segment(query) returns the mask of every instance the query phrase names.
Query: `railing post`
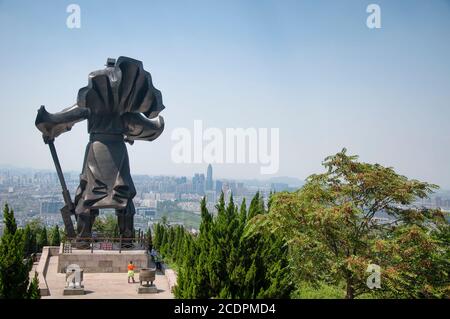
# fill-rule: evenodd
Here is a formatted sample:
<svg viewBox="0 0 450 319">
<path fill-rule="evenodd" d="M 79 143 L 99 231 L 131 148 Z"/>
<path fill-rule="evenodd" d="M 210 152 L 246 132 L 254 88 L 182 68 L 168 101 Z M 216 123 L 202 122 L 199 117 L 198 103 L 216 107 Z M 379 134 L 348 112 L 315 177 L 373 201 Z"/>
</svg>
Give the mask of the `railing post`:
<svg viewBox="0 0 450 319">
<path fill-rule="evenodd" d="M 92 235 L 91 237 L 91 253 L 93 253 L 94 247 L 94 241 Z"/>
</svg>

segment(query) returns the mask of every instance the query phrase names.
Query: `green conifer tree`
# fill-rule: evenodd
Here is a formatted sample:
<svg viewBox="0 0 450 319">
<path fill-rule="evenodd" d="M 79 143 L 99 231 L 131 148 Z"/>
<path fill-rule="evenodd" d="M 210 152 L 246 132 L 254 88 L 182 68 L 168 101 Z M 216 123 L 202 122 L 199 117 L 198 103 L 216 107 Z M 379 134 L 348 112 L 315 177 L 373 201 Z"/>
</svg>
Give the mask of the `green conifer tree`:
<svg viewBox="0 0 450 319">
<path fill-rule="evenodd" d="M 261 213 L 260 195 L 259 190 L 252 199 L 252 200 L 250 204 L 248 215 L 248 220 L 252 219 L 255 216 Z"/>
<path fill-rule="evenodd" d="M 41 298 L 39 286 L 39 282 L 38 277 L 36 272 L 35 275 L 30 284 L 28 290 L 27 294 L 28 299 L 39 299 Z"/>
<path fill-rule="evenodd" d="M 15 233 L 17 229 L 17 225 L 14 216 L 14 211 L 11 209 L 10 209 L 8 204 L 5 204 L 3 211 L 3 218 L 5 226 L 4 232 L 5 234 L 8 233 L 13 234 Z"/>
<path fill-rule="evenodd" d="M 44 246 L 48 246 L 48 239 L 47 230 L 45 226 L 42 228 L 37 235 L 37 243 L 38 251 L 42 251 L 42 250 Z"/>
<path fill-rule="evenodd" d="M 200 231 L 198 237 L 196 241 L 197 247 L 199 253 L 198 258 L 195 265 L 195 276 L 196 294 L 196 298 L 208 298 L 211 294 L 211 286 L 209 280 L 209 268 L 208 268 L 211 240 L 212 216 L 209 212 L 206 205 L 206 198 L 204 197 L 201 202 L 201 218 Z"/>
<path fill-rule="evenodd" d="M 52 228 L 50 238 L 50 246 L 59 246 L 61 242 L 61 239 L 59 227 L 60 226 L 56 225 Z"/>
<path fill-rule="evenodd" d="M 270 234 L 253 233 L 249 236 L 245 231 L 246 225 L 253 222 L 247 219 L 246 205 L 244 201 L 238 211 L 232 195 L 227 206 L 222 193 L 216 206 L 218 212 L 215 218 L 208 212 L 205 198 L 201 202 L 201 215 L 202 219 L 198 236 L 193 236 L 185 232 L 183 244 L 183 258 L 179 258 L 178 284 L 175 291 L 175 297 L 181 298 L 288 298 L 293 288 L 289 280 L 287 251 L 282 240 Z M 252 213 L 253 217 L 265 213 L 262 197 L 257 193 L 253 199 Z"/>
<path fill-rule="evenodd" d="M 152 232 L 150 226 L 147 230 L 146 237 L 148 248 L 149 251 L 151 251 L 153 247 Z"/>
<path fill-rule="evenodd" d="M 24 256 L 25 258 L 36 252 L 36 240 L 35 235 L 30 226 L 27 224 L 24 231 Z"/>
<path fill-rule="evenodd" d="M 162 226 L 160 229 L 162 233 L 161 240 L 160 248 L 159 251 L 161 255 L 161 256 L 165 257 L 167 251 L 168 241 L 168 232 L 166 227 Z"/>
<path fill-rule="evenodd" d="M 24 232 L 17 229 L 13 211 L 8 209 L 10 208 L 5 205 L 4 212 L 5 216 L 6 230 L 0 240 L 0 298 L 7 299 L 23 299 L 28 297 L 29 293 L 28 289 L 29 281 L 29 272 L 32 266 L 32 262 L 31 259 L 24 259 L 24 247 Z"/>
<path fill-rule="evenodd" d="M 246 224 L 247 218 L 247 211 L 246 200 L 244 197 L 240 207 L 239 220 L 240 226 L 242 227 Z"/>
</svg>

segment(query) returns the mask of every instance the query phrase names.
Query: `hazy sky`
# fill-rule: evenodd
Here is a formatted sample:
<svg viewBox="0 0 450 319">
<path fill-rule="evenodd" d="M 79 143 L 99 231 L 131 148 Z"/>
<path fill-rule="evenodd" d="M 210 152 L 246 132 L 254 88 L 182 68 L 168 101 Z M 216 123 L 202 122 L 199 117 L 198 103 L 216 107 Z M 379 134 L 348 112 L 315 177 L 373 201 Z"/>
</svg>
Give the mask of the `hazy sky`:
<svg viewBox="0 0 450 319">
<path fill-rule="evenodd" d="M 286 0 L 196 1 L 34 1 L 0 0 L 0 163 L 26 167 L 53 168 L 50 154 L 34 125 L 36 110 L 43 103 L 51 113 L 73 104 L 79 88 L 86 85 L 88 73 L 103 67 L 107 57 L 129 56 L 143 61 L 146 69 L 152 73 L 155 86 L 161 90 L 166 108 L 163 112 L 167 128 L 162 136 L 152 143 L 138 142 L 129 148 L 132 173 L 183 175 L 191 176 L 194 171 L 206 171 L 207 164 L 176 164 L 171 161 L 171 132 L 180 126 L 193 130 L 194 120 L 203 120 L 204 126 L 221 128 L 274 127 L 280 129 L 280 168 L 277 174 L 303 178 L 320 170 L 323 158 L 345 147 L 365 161 L 391 166 L 404 175 L 450 187 L 450 1 L 440 0 L 406 1 L 346 0 L 314 1 Z M 56 140 L 63 169 L 80 171 L 87 137 L 85 121 Z M 262 178 L 257 164 L 214 164 L 215 176 L 242 178 Z M 368 29 L 366 6 L 375 2 L 381 6 L 382 29 Z M 81 29 L 70 29 L 66 27 L 67 7 L 71 2 L 81 6 Z"/>
</svg>

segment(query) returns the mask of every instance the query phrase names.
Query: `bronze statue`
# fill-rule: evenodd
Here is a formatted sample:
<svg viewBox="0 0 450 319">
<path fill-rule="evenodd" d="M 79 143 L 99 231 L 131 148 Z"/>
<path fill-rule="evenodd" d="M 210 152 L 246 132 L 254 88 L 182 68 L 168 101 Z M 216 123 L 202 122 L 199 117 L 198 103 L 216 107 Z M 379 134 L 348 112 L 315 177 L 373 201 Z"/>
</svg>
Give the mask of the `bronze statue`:
<svg viewBox="0 0 450 319">
<path fill-rule="evenodd" d="M 91 237 L 93 223 L 101 208 L 112 208 L 116 210 L 120 234 L 124 238 L 132 238 L 134 233 L 133 224 L 135 209 L 132 199 L 137 194 L 130 174 L 129 161 L 125 141 L 132 145 L 135 140 L 153 141 L 162 133 L 164 128 L 164 120 L 159 114 L 164 108 L 160 91 L 153 87 L 151 75 L 143 69 L 142 62 L 126 57 L 120 57 L 116 60 L 108 58 L 106 68 L 90 73 L 88 85 L 79 90 L 76 104 L 57 113 L 48 113 L 43 105 L 38 111 L 35 123 L 36 127 L 42 132 L 45 143 L 49 144 L 63 191 L 63 195 L 66 205 L 61 211 L 68 237 L 86 238 Z M 86 119 L 88 120 L 88 131 L 90 138 L 86 148 L 83 167 L 80 177 L 80 182 L 73 204 L 66 186 L 53 142 L 56 137 L 72 128 L 74 124 Z M 77 222 L 77 230 L 75 235 L 70 215 L 75 214 Z"/>
</svg>

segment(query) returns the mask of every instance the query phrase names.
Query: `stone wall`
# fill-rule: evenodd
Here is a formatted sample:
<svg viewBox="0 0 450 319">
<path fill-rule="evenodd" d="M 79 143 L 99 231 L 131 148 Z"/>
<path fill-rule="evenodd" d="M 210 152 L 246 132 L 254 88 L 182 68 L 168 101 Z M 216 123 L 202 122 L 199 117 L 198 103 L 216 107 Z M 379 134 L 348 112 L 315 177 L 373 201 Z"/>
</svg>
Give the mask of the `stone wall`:
<svg viewBox="0 0 450 319">
<path fill-rule="evenodd" d="M 56 246 L 45 246 L 42 250 L 37 267 L 35 269 L 38 275 L 39 287 L 41 296 L 46 296 L 50 295 L 48 287 L 45 279 L 47 272 L 49 260 L 51 256 L 55 256 L 59 254 L 60 247 Z M 30 274 L 31 280 L 34 276 L 34 274 Z"/>
<path fill-rule="evenodd" d="M 120 254 L 118 251 L 95 251 L 92 253 L 88 250 L 73 250 L 72 253 L 60 253 L 58 263 L 58 272 L 65 273 L 66 267 L 72 264 L 76 264 L 87 273 L 114 273 L 127 272 L 127 266 L 131 260 L 136 267 L 136 272 L 139 272 L 140 268 L 149 268 L 149 256 L 145 250 L 122 251 Z"/>
<path fill-rule="evenodd" d="M 165 264 L 163 263 L 161 268 L 162 272 L 165 276 L 168 282 L 169 288 L 172 293 L 174 292 L 174 289 L 177 284 L 177 274 L 174 270 L 170 268 Z"/>
</svg>

